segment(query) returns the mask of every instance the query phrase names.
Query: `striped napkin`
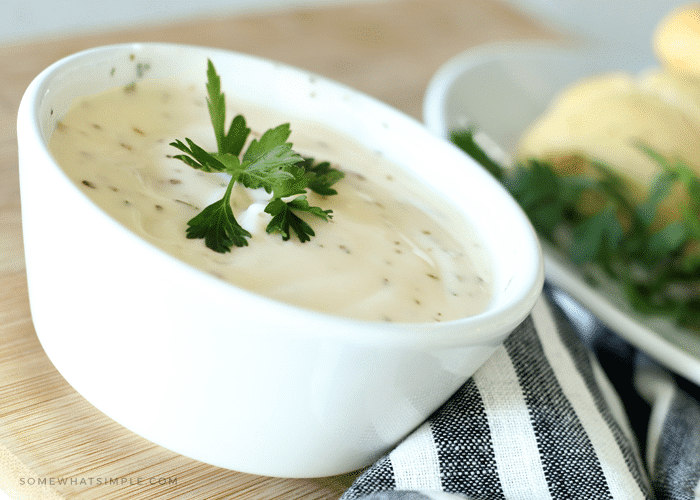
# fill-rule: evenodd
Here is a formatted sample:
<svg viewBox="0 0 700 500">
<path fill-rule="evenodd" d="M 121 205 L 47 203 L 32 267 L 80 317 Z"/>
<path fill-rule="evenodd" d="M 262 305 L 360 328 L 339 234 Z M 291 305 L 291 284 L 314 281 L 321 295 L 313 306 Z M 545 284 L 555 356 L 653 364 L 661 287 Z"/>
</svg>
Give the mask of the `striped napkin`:
<svg viewBox="0 0 700 500">
<path fill-rule="evenodd" d="M 340 500 L 431 500 L 468 499 L 478 500 L 571 499 L 700 499 L 700 406 L 696 387 L 674 378 L 596 321 L 562 292 L 546 285 L 544 294 L 529 317 L 510 335 L 502 347 L 442 407 L 391 452 L 361 474 Z"/>
</svg>

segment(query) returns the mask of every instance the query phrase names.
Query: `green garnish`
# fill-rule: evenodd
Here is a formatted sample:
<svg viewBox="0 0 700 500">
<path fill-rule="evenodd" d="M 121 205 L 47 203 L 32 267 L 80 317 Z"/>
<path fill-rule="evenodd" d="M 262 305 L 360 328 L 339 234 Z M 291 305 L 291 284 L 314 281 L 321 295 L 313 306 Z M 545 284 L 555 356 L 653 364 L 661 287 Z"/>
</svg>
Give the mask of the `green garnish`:
<svg viewBox="0 0 700 500">
<path fill-rule="evenodd" d="M 331 186 L 344 177 L 344 173 L 331 167 L 328 162 L 317 163 L 311 158 L 305 158 L 292 149 L 293 145 L 287 141 L 291 133 L 289 123 L 268 130 L 258 139 L 252 139 L 244 153 L 243 151 L 251 131 L 242 115 L 238 115 L 232 120 L 227 132 L 225 125 L 226 121 L 225 97 L 221 89 L 221 82 L 212 62 L 208 60 L 207 76 L 208 109 L 217 145 L 217 152 L 208 152 L 189 139 L 173 141 L 170 145 L 185 153 L 173 156 L 191 167 L 206 172 L 226 173 L 231 176 L 223 197 L 205 208 L 187 223 L 186 237 L 203 239 L 207 247 L 219 253 L 229 252 L 233 246 L 242 247 L 247 245 L 251 234 L 236 221 L 231 205 L 231 201 L 234 185 L 238 183 L 248 189 L 263 189 L 273 196 L 264 210 L 273 217 L 265 230 L 269 233 L 280 233 L 284 241 L 291 238 L 292 230 L 301 242 L 309 241 L 315 234 L 312 228 L 296 213 L 307 213 L 327 221 L 332 217 L 332 211 L 309 205 L 306 194 L 308 189 L 324 196 L 338 194 Z"/>
<path fill-rule="evenodd" d="M 700 331 L 700 179 L 687 164 L 676 158 L 667 158 L 641 143 L 636 145 L 660 166 L 660 172 L 650 187 L 644 202 L 639 202 L 631 195 L 628 182 L 609 166 L 596 161 L 585 160 L 596 175 L 559 175 L 550 163 L 537 159 L 528 159 L 511 166 L 500 165 L 489 156 L 474 138 L 475 128 L 469 128 L 451 133 L 452 141 L 494 175 L 522 206 L 540 236 L 564 252 L 573 263 L 582 266 L 583 271 L 596 267 L 620 284 L 631 307 L 642 314 L 666 316 L 678 325 Z M 678 218 L 664 224 L 659 223 L 658 213 L 671 196 L 681 196 L 684 201 Z"/>
</svg>

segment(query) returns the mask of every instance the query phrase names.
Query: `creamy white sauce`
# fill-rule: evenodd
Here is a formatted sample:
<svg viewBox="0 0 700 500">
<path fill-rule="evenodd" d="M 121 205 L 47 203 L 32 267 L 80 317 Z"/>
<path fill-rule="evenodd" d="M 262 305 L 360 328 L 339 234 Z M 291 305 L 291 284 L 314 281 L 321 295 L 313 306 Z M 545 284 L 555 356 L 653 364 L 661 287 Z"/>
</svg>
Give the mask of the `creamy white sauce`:
<svg viewBox="0 0 700 500">
<path fill-rule="evenodd" d="M 241 287 L 294 305 L 343 316 L 376 321 L 413 322 L 447 321 L 476 314 L 485 309 L 491 294 L 491 275 L 485 249 L 475 240 L 462 216 L 378 154 L 315 124 L 294 120 L 267 109 L 238 105 L 228 110 L 228 123 L 235 114 L 243 114 L 256 135 L 278 124 L 291 122 L 293 147 L 301 154 L 328 161 L 346 172 L 346 177 L 334 186 L 340 194 L 324 198 L 309 192 L 309 203 L 334 211 L 330 223 L 315 217 L 304 217 L 317 234 L 309 242 L 283 241 L 279 234 L 268 235 L 265 230 L 270 216 L 263 212 L 268 195 L 243 189 L 235 190 L 232 206 L 238 222 L 252 233 L 249 245 L 222 255 L 206 248 L 202 239 L 186 239 L 187 221 L 224 194 L 227 175 L 200 172 L 169 156 L 180 153 L 168 143 L 187 137 L 210 151 L 216 148 L 204 97 L 197 89 L 180 89 L 156 82 L 139 82 L 134 88 L 120 88 L 76 101 L 50 138 L 50 148 L 58 163 L 92 200 L 128 228 L 169 253 L 205 271 Z"/>
</svg>

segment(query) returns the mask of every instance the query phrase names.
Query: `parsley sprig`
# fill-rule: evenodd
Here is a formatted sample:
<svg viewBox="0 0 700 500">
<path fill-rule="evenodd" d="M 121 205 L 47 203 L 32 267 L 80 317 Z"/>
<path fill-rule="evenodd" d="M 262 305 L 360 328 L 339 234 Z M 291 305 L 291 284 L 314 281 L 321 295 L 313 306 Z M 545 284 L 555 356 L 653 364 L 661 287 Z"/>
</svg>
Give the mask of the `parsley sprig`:
<svg viewBox="0 0 700 500">
<path fill-rule="evenodd" d="M 490 157 L 475 139 L 475 128 L 469 128 L 451 133 L 451 140 L 496 177 L 520 204 L 542 238 L 564 251 L 570 260 L 584 270 L 599 269 L 620 284 L 631 307 L 644 314 L 665 316 L 680 325 L 700 332 L 700 179 L 688 165 L 679 159 L 663 156 L 641 142 L 636 145 L 660 166 L 660 172 L 649 188 L 646 198 L 640 202 L 630 192 L 629 183 L 608 165 L 586 158 L 571 158 L 570 161 L 585 161 L 595 174 L 559 175 L 552 164 L 540 159 L 527 159 L 510 166 L 501 165 Z M 659 224 L 659 212 L 671 196 L 681 198 L 680 216 L 663 224 Z M 589 279 L 594 280 L 594 273 L 588 273 Z"/>
<path fill-rule="evenodd" d="M 332 219 L 332 211 L 310 205 L 307 198 L 307 189 L 325 196 L 338 194 L 331 186 L 344 177 L 344 173 L 334 168 L 327 162 L 318 163 L 312 158 L 303 157 L 293 150 L 293 146 L 288 140 L 291 133 L 290 124 L 283 124 L 268 130 L 258 139 L 248 141 L 251 131 L 242 115 L 235 116 L 226 131 L 226 105 L 225 96 L 221 89 L 221 81 L 212 62 L 208 59 L 207 76 L 207 104 L 217 146 L 217 152 L 208 152 L 188 138 L 183 141 L 178 139 L 169 144 L 183 153 L 173 156 L 193 168 L 207 172 L 227 173 L 230 178 L 223 197 L 205 208 L 187 223 L 186 236 L 192 239 L 203 239 L 207 247 L 219 253 L 229 252 L 233 246 L 242 247 L 247 245 L 251 234 L 236 221 L 231 205 L 231 198 L 236 182 L 248 189 L 263 189 L 272 196 L 264 210 L 272 217 L 266 228 L 267 233 L 279 233 L 286 242 L 294 233 L 301 242 L 309 241 L 315 234 L 310 225 L 299 216 L 304 212 L 324 220 Z"/>
</svg>

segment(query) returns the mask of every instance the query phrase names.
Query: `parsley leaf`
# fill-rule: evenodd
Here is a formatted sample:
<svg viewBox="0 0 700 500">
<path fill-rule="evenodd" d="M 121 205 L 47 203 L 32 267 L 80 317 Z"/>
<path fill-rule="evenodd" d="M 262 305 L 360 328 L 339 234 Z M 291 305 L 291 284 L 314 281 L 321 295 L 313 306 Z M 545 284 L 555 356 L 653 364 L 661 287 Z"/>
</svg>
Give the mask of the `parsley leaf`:
<svg viewBox="0 0 700 500">
<path fill-rule="evenodd" d="M 233 245 L 240 247 L 249 245 L 246 238 L 252 237 L 250 233 L 238 224 L 233 213 L 230 202 L 230 197 L 234 182 L 230 181 L 228 185 L 226 192 L 220 200 L 208 206 L 188 222 L 188 227 L 186 231 L 187 239 L 203 238 L 207 247 L 217 252 L 222 253 L 229 251 Z"/>
<path fill-rule="evenodd" d="M 491 159 L 479 145 L 474 138 L 476 131 L 476 127 L 471 127 L 465 130 L 454 131 L 449 135 L 452 142 L 478 162 L 490 173 L 498 180 L 502 180 L 505 174 L 504 170 L 498 163 Z"/>
<path fill-rule="evenodd" d="M 207 104 L 217 146 L 217 152 L 209 152 L 189 139 L 173 141 L 170 145 L 184 153 L 172 156 L 193 168 L 206 172 L 228 173 L 231 177 L 223 197 L 205 208 L 187 223 L 186 236 L 193 239 L 203 239 L 208 248 L 221 253 L 229 252 L 233 246 L 242 247 L 248 245 L 248 239 L 253 236 L 236 221 L 231 205 L 231 198 L 236 182 L 249 189 L 263 189 L 273 196 L 264 210 L 273 217 L 267 227 L 267 233 L 281 233 L 283 240 L 289 240 L 293 231 L 301 242 L 309 241 L 315 234 L 312 227 L 294 212 L 310 214 L 328 221 L 332 216 L 332 211 L 309 205 L 306 195 L 306 188 L 324 195 L 338 194 L 330 186 L 344 177 L 342 172 L 331 167 L 329 162 L 316 163 L 311 159 L 300 156 L 288 141 L 291 131 L 289 124 L 283 124 L 268 130 L 258 139 L 252 139 L 243 153 L 251 131 L 242 115 L 237 115 L 226 130 L 226 103 L 220 79 L 210 59 L 207 65 Z M 289 201 L 288 197 L 301 195 Z"/>
<path fill-rule="evenodd" d="M 337 194 L 337 191 L 331 187 L 345 176 L 344 172 L 332 168 L 330 162 L 324 161 L 317 164 L 313 158 L 306 157 L 303 161 L 303 166 L 305 170 L 309 189 L 321 195 L 327 196 Z"/>
<path fill-rule="evenodd" d="M 235 156 L 239 156 L 251 131 L 247 126 L 245 118 L 241 115 L 237 115 L 232 121 L 228 132 L 222 141 L 221 151 Z"/>
<path fill-rule="evenodd" d="M 221 90 L 221 82 L 219 77 L 211 60 L 208 60 L 207 75 L 207 82 L 206 86 L 208 94 L 207 103 L 210 117 L 216 139 L 217 147 L 219 153 L 230 153 L 238 157 L 250 132 L 246 125 L 244 117 L 240 115 L 236 116 L 233 120 L 227 133 L 225 131 L 226 109 L 225 95 Z"/>
<path fill-rule="evenodd" d="M 221 91 L 221 85 L 220 78 L 216 71 L 212 62 L 208 59 L 207 76 L 207 82 L 206 86 L 208 94 L 207 103 L 211 121 L 213 127 L 219 153 L 224 151 L 225 105 L 225 96 Z"/>
<path fill-rule="evenodd" d="M 649 237 L 646 252 L 650 260 L 659 260 L 665 256 L 670 255 L 679 251 L 684 242 L 688 240 L 689 235 L 686 225 L 679 221 L 673 222 L 653 233 Z"/>
<path fill-rule="evenodd" d="M 300 194 L 305 194 L 308 182 L 303 168 L 299 167 L 299 163 L 285 167 L 282 173 L 281 171 L 273 188 L 273 194 L 275 198 L 285 198 Z"/>
<path fill-rule="evenodd" d="M 490 158 L 474 139 L 475 127 L 451 133 L 452 141 L 501 181 L 527 214 L 539 235 L 565 252 L 572 261 L 586 271 L 596 267 L 618 282 L 632 308 L 642 313 L 663 315 L 680 325 L 700 331 L 700 179 L 692 168 L 681 159 L 665 157 L 641 142 L 635 145 L 659 165 L 660 171 L 650 186 L 646 198 L 639 202 L 630 194 L 629 183 L 610 166 L 588 158 L 584 158 L 594 175 L 561 175 L 552 163 L 538 159 L 526 159 L 507 169 Z M 659 225 L 660 208 L 674 195 L 674 203 L 679 206 L 679 217 Z"/>
<path fill-rule="evenodd" d="M 298 154 L 291 150 L 291 145 L 276 146 L 251 160 L 244 160 L 238 179 L 245 187 L 252 189 L 264 188 L 269 193 L 273 192 L 275 186 L 286 181 L 291 178 L 293 178 L 293 174 L 283 168 L 298 163 L 301 158 Z"/>
<path fill-rule="evenodd" d="M 290 229 L 294 231 L 298 238 L 302 242 L 309 241 L 312 236 L 316 236 L 313 230 L 304 220 L 294 213 L 294 210 L 311 214 L 321 218 L 327 220 L 331 217 L 331 210 L 323 210 L 318 207 L 310 206 L 305 196 L 300 196 L 289 202 L 285 202 L 279 198 L 275 198 L 266 206 L 265 211 L 273 216 L 265 231 L 269 233 L 281 232 L 283 240 L 288 240 L 291 236 Z"/>
<path fill-rule="evenodd" d="M 173 158 L 179 159 L 193 168 L 202 170 L 206 172 L 221 172 L 227 170 L 226 166 L 212 155 L 194 143 L 189 139 L 186 138 L 187 146 L 180 139 L 169 144 L 174 147 L 187 154 L 173 156 Z"/>
<path fill-rule="evenodd" d="M 252 140 L 248 148 L 243 157 L 243 161 L 252 161 L 266 152 L 280 146 L 287 146 L 291 149 L 291 144 L 286 142 L 291 133 L 290 126 L 289 124 L 282 124 L 275 128 L 267 130 L 258 141 L 257 139 Z"/>
<path fill-rule="evenodd" d="M 624 235 L 624 231 L 617 217 L 615 205 L 611 203 L 601 211 L 596 213 L 575 227 L 573 231 L 573 240 L 570 246 L 569 254 L 573 262 L 577 264 L 593 261 L 600 256 L 610 252 L 614 252 L 620 243 Z"/>
</svg>

